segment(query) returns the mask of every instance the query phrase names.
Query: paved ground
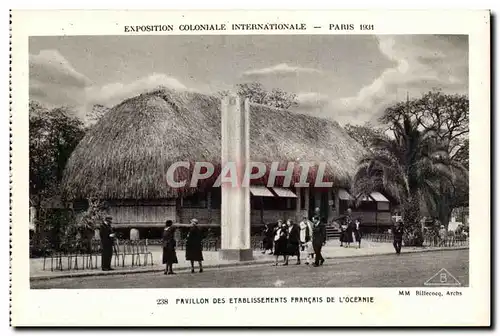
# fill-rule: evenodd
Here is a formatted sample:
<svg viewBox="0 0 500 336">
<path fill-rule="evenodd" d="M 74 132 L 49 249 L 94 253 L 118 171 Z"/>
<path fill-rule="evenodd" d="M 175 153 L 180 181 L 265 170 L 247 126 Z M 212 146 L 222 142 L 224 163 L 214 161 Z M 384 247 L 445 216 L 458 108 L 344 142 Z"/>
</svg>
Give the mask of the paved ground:
<svg viewBox="0 0 500 336">
<path fill-rule="evenodd" d="M 83 257 L 78 259 L 79 270 L 68 270 L 68 259 L 63 260 L 63 270 L 57 270 L 51 271 L 50 266 L 50 259 L 46 259 L 46 266 L 44 271 L 43 266 L 43 258 L 30 259 L 30 279 L 36 279 L 57 277 L 78 276 L 104 274 L 100 269 L 100 257 L 93 258 L 95 269 L 80 269 L 84 263 Z M 363 242 L 362 248 L 358 249 L 353 246 L 346 248 L 340 247 L 337 241 L 329 241 L 323 249 L 323 255 L 327 258 L 350 257 L 357 256 L 376 255 L 393 253 L 394 249 L 391 243 L 383 243 L 367 241 Z M 143 266 L 139 267 L 137 266 L 131 267 L 131 256 L 127 256 L 125 260 L 125 267 L 115 266 L 115 273 L 158 271 L 164 268 L 161 264 L 162 253 L 160 246 L 151 246 L 150 250 L 153 256 L 153 265 Z M 220 260 L 218 252 L 212 251 L 203 251 L 206 266 L 222 266 L 236 263 L 234 261 Z M 260 251 L 254 251 L 254 259 L 251 263 L 260 263 L 271 262 L 275 256 L 261 254 Z M 177 251 L 179 262 L 178 267 L 188 267 L 188 262 L 185 262 L 184 251 Z M 409 248 L 403 248 L 403 252 L 408 252 L 435 249 L 429 248 L 407 247 Z M 76 261 L 72 258 L 72 265 Z M 145 258 L 141 258 L 142 263 Z M 110 273 L 105 273 L 108 277 Z"/>
<path fill-rule="evenodd" d="M 255 265 L 207 269 L 202 273 L 192 274 L 186 271 L 181 271 L 174 275 L 164 275 L 160 273 L 147 273 L 54 279 L 50 280 L 35 280 L 31 282 L 31 288 L 156 288 L 189 287 L 219 288 L 230 287 L 420 287 L 437 272 L 444 268 L 450 273 L 464 286 L 468 286 L 469 280 L 469 250 L 449 250 L 430 252 L 367 256 L 337 259 L 328 259 L 324 265 L 316 268 L 304 265 L 274 266 L 268 265 Z"/>
</svg>

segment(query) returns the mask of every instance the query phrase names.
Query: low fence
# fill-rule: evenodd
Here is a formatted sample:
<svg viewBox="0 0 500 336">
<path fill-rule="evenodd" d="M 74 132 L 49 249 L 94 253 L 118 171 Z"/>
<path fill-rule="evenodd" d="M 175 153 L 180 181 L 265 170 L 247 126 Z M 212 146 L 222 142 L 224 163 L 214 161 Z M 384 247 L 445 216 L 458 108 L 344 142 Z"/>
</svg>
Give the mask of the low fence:
<svg viewBox="0 0 500 336">
<path fill-rule="evenodd" d="M 202 240 L 202 249 L 205 251 L 216 251 L 220 250 L 221 246 L 221 237 L 212 237 L 210 238 L 206 238 Z M 252 236 L 250 240 L 250 247 L 253 249 L 263 249 L 263 236 Z M 176 240 L 176 250 L 185 250 L 186 244 L 186 239 Z M 148 246 L 162 245 L 162 240 L 158 239 L 153 240 L 149 239 L 145 240 Z"/>
<path fill-rule="evenodd" d="M 442 239 L 436 236 L 425 236 L 423 244 L 424 246 L 433 247 L 452 247 L 469 246 L 469 241 L 468 237 L 458 236 L 449 236 L 444 239 Z M 393 243 L 393 235 L 389 233 L 368 233 L 363 235 L 363 239 L 375 242 L 388 243 Z"/>
<path fill-rule="evenodd" d="M 102 247 L 99 240 L 92 240 L 89 245 L 83 246 L 79 244 L 75 244 L 70 251 L 60 252 L 62 251 L 48 251 L 43 257 L 43 271 L 50 267 L 50 271 L 54 271 L 89 270 L 101 268 L 101 257 Z M 123 267 L 128 266 L 140 266 L 153 265 L 153 256 L 148 247 L 147 241 L 143 240 L 132 241 L 127 240 L 125 241 L 117 241 L 113 248 L 112 263 L 115 267 L 119 266 Z M 130 264 L 127 263 L 130 259 Z"/>
<path fill-rule="evenodd" d="M 86 270 L 98 269 L 101 265 L 101 254 L 102 248 L 99 240 L 93 240 L 86 247 L 79 244 L 74 244 L 69 251 L 64 252 L 58 251 L 48 251 L 43 257 L 43 270 L 57 271 Z M 112 264 L 116 267 L 153 265 L 153 256 L 151 251 L 149 250 L 150 246 L 161 246 L 161 240 L 145 240 L 117 240 L 113 250 Z M 205 251 L 216 251 L 220 250 L 221 244 L 220 238 L 207 238 L 202 241 L 202 249 Z M 254 235 L 251 239 L 251 249 L 262 249 L 263 246 L 262 237 Z M 186 239 L 177 241 L 176 249 L 181 250 L 185 250 L 186 246 Z"/>
<path fill-rule="evenodd" d="M 65 252 L 61 252 L 47 251 L 43 258 L 43 271 L 48 268 L 52 271 L 83 270 L 88 269 L 97 269 L 100 267 L 102 247 L 99 240 L 92 240 L 90 245 L 84 246 L 77 244 L 73 245 L 71 251 Z M 118 240 L 114 247 L 112 262 L 116 267 L 153 265 L 153 257 L 152 253 L 149 249 L 150 246 L 161 246 L 161 240 L 145 240 Z M 452 247 L 469 246 L 469 241 L 468 237 L 458 236 L 450 236 L 443 240 L 438 237 L 425 237 L 423 245 L 431 247 Z M 388 243 L 392 243 L 393 239 L 393 235 L 389 233 L 368 233 L 363 235 L 363 239 L 375 242 Z M 218 236 L 213 238 L 207 238 L 202 241 L 202 249 L 205 251 L 218 251 L 221 247 L 221 240 Z M 261 250 L 263 247 L 263 236 L 252 236 L 250 246 L 253 250 Z M 185 250 L 186 246 L 186 240 L 182 239 L 177 241 L 176 249 L 181 250 Z M 338 238 L 338 234 L 329 236 L 328 239 L 334 239 Z"/>
</svg>

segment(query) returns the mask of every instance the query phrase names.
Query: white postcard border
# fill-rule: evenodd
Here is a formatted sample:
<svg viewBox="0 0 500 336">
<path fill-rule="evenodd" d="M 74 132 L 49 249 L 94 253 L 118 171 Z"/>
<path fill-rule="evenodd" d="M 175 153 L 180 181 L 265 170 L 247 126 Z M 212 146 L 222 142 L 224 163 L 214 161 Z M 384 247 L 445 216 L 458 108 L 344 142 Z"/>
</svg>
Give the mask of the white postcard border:
<svg viewBox="0 0 500 336">
<path fill-rule="evenodd" d="M 351 326 L 398 325 L 420 326 L 467 325 L 486 325 L 490 323 L 490 85 L 490 42 L 489 11 L 335 11 L 242 11 L 238 12 L 218 11 L 163 12 L 157 11 L 76 11 L 21 11 L 12 13 L 12 168 L 12 222 L 11 226 L 12 252 L 12 305 L 11 312 L 12 324 L 16 326 L 81 326 L 85 325 L 102 326 L 112 325 L 129 326 L 169 325 L 184 326 L 193 325 L 218 326 L 259 325 L 263 326 L 286 325 Z M 473 224 L 470 229 L 470 287 L 461 289 L 463 296 L 438 299 L 432 297 L 398 296 L 398 288 L 355 288 L 185 289 L 29 290 L 28 228 L 28 69 L 28 37 L 51 35 L 130 35 L 122 30 L 126 24 L 138 25 L 165 22 L 177 25 L 181 22 L 198 23 L 213 23 L 236 22 L 255 23 L 283 21 L 324 25 L 331 22 L 371 23 L 376 26 L 374 34 L 469 34 L 469 91 L 471 115 L 470 126 L 470 217 Z M 298 295 L 327 297 L 352 296 L 374 296 L 375 304 L 245 304 L 174 305 L 156 306 L 156 299 L 184 297 L 243 297 L 278 296 L 289 297 Z M 352 34 L 348 33 L 309 29 L 301 32 L 287 32 L 286 34 Z M 285 34 L 284 32 L 258 32 L 258 34 Z M 302 319 L 295 318 L 300 310 Z M 202 32 L 206 35 L 221 32 Z M 224 34 L 238 34 L 227 30 Z M 183 34 L 200 34 L 195 31 Z"/>
</svg>

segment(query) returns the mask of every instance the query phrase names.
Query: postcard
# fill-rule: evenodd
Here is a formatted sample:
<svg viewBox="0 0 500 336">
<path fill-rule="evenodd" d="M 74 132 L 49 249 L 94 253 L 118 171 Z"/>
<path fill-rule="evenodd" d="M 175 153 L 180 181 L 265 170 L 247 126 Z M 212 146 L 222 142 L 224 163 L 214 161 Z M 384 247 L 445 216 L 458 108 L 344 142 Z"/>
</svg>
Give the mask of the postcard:
<svg viewBox="0 0 500 336">
<path fill-rule="evenodd" d="M 249 11 L 15 10 L 11 12 L 11 280 L 11 325 L 16 326 L 487 326 L 491 325 L 490 168 L 490 13 L 486 11 L 445 10 L 413 11 Z"/>
</svg>

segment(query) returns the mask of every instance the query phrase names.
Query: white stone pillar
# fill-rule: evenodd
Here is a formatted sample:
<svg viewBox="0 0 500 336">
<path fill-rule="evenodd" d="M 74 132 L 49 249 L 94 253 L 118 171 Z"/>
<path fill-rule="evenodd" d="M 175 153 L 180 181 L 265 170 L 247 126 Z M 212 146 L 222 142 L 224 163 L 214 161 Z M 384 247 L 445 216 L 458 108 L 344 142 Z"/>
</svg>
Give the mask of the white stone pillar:
<svg viewBox="0 0 500 336">
<path fill-rule="evenodd" d="M 222 168 L 229 162 L 235 162 L 239 184 L 236 186 L 229 184 L 222 183 L 221 188 L 221 245 L 220 258 L 228 260 L 251 260 L 253 256 L 252 250 L 250 244 L 250 193 L 248 187 L 242 187 L 241 183 L 246 166 L 250 163 L 249 138 L 249 122 L 250 112 L 248 99 L 243 101 L 236 95 L 229 95 L 222 100 L 221 109 L 221 156 Z"/>
</svg>

